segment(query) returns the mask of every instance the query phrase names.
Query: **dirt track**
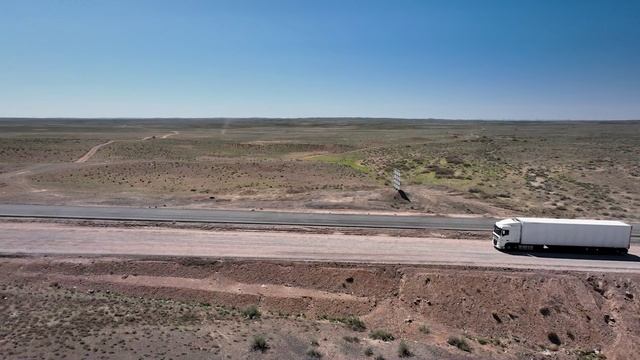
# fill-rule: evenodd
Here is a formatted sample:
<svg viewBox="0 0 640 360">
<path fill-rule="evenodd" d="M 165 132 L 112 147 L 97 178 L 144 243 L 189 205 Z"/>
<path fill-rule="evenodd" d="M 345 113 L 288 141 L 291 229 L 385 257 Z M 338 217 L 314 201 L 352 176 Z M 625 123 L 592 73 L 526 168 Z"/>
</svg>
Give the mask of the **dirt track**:
<svg viewBox="0 0 640 360">
<path fill-rule="evenodd" d="M 76 163 L 84 163 L 94 156 L 99 149 L 110 144 L 115 142 L 117 140 L 110 140 L 104 143 L 93 146 L 88 152 L 81 157 L 74 162 Z M 167 139 L 168 137 L 177 135 L 180 133 L 177 131 L 171 131 L 173 132 L 160 136 L 160 139 Z M 141 141 L 145 141 L 154 138 L 153 136 L 148 136 L 141 139 Z"/>
<path fill-rule="evenodd" d="M 543 253 L 503 253 L 494 249 L 488 240 L 476 240 L 374 236 L 281 233 L 250 231 L 212 231 L 177 229 L 137 228 L 96 228 L 44 223 L 0 223 L 0 253 L 35 253 L 117 255 L 201 256 L 227 258 L 246 258 L 384 263 L 428 264 L 589 271 L 616 272 L 640 272 L 640 247 L 633 245 L 628 256 L 620 256 Z"/>
<path fill-rule="evenodd" d="M 83 163 L 87 161 L 101 148 L 114 142 L 114 140 L 108 140 L 110 141 L 100 144 L 99 144 L 93 147 L 85 154 L 80 158 L 75 161 L 75 163 Z"/>
</svg>

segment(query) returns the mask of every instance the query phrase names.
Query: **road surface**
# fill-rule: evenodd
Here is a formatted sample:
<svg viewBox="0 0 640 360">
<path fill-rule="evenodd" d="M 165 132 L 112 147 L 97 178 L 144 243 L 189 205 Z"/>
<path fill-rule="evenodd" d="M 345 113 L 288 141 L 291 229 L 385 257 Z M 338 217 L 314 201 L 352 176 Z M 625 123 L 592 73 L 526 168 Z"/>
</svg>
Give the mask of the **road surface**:
<svg viewBox="0 0 640 360">
<path fill-rule="evenodd" d="M 495 220 L 484 218 L 456 218 L 425 216 L 403 216 L 381 215 L 313 213 L 302 213 L 271 211 L 222 210 L 147 208 L 115 207 L 61 206 L 37 205 L 0 205 L 0 217 L 20 217 L 103 220 L 185 222 L 252 224 L 318 226 L 388 228 L 415 229 L 483 230 L 491 230 Z"/>
<path fill-rule="evenodd" d="M 187 256 L 317 261 L 459 265 L 488 267 L 542 269 L 611 272 L 640 272 L 640 246 L 633 245 L 627 256 L 545 253 L 503 253 L 494 249 L 489 240 L 471 240 L 382 236 L 334 235 L 280 232 L 246 231 L 215 231 L 156 228 L 99 228 L 47 223 L 0 223 L 0 254 L 53 254 L 108 255 Z"/>
<path fill-rule="evenodd" d="M 75 163 L 84 163 L 90 159 L 99 149 L 115 142 L 114 140 L 108 140 L 110 141 L 104 143 L 93 146 L 89 151 L 80 158 L 75 161 Z"/>
<path fill-rule="evenodd" d="M 147 208 L 113 207 L 57 206 L 35 205 L 18 205 L 0 204 L 0 217 L 18 217 L 72 219 L 138 221 L 187 222 L 244 224 L 283 225 L 337 227 L 387 228 L 396 229 L 431 229 L 473 231 L 490 231 L 496 219 L 469 217 L 452 217 L 350 214 L 310 213 L 302 213 L 270 211 L 223 210 Z M 640 224 L 633 224 L 633 237 L 640 239 Z"/>
</svg>

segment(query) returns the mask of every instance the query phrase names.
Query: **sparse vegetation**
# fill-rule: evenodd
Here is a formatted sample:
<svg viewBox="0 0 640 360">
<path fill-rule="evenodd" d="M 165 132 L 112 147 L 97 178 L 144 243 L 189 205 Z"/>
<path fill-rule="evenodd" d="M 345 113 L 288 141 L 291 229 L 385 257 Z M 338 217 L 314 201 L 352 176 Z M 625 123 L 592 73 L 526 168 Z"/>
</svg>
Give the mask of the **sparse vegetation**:
<svg viewBox="0 0 640 360">
<path fill-rule="evenodd" d="M 428 333 L 429 335 L 431 331 L 429 327 L 423 324 L 418 327 L 418 329 L 421 333 L 427 335 Z"/>
<path fill-rule="evenodd" d="M 497 322 L 495 323 L 501 324 L 502 322 L 502 320 L 498 314 L 494 312 L 492 312 L 492 315 L 493 319 Z"/>
<path fill-rule="evenodd" d="M 577 356 L 577 360 L 605 360 L 608 358 L 603 354 L 594 350 L 590 350 L 588 351 L 578 351 Z"/>
<path fill-rule="evenodd" d="M 253 351 L 257 351 L 264 352 L 268 350 L 269 346 L 266 339 L 262 336 L 258 335 L 253 337 L 251 345 L 251 350 Z"/>
<path fill-rule="evenodd" d="M 547 336 L 548 339 L 552 344 L 560 346 L 562 343 L 558 335 L 554 332 L 549 332 Z"/>
<path fill-rule="evenodd" d="M 350 343 L 359 343 L 360 341 L 360 339 L 358 337 L 354 336 L 345 336 L 344 335 L 343 340 Z"/>
<path fill-rule="evenodd" d="M 332 319 L 335 321 L 342 323 L 346 325 L 352 330 L 361 332 L 362 331 L 366 330 L 366 326 L 364 322 L 362 320 L 355 316 L 347 316 L 349 317 L 338 318 Z"/>
<path fill-rule="evenodd" d="M 471 352 L 472 350 L 470 346 L 464 338 L 460 337 L 455 337 L 453 336 L 448 338 L 447 343 L 452 346 L 454 346 L 463 351 L 467 352 Z"/>
<path fill-rule="evenodd" d="M 306 355 L 310 358 L 317 359 L 322 358 L 323 355 L 319 351 L 314 348 L 310 348 L 306 353 Z"/>
<path fill-rule="evenodd" d="M 369 335 L 370 338 L 375 340 L 388 341 L 392 341 L 396 338 L 391 333 L 385 330 L 378 329 L 371 332 Z"/>
<path fill-rule="evenodd" d="M 399 345 L 398 348 L 398 356 L 401 358 L 412 357 L 413 355 L 408 346 L 405 342 L 406 341 L 402 340 Z"/>
<path fill-rule="evenodd" d="M 636 159 L 640 156 L 638 122 L 575 123 L 567 133 L 565 123 L 483 123 L 481 128 L 474 122 L 451 124 L 445 122 L 415 121 L 354 120 L 316 119 L 311 122 L 283 120 L 266 122 L 254 120 L 225 125 L 214 120 L 201 122 L 185 120 L 178 126 L 161 122 L 145 122 L 144 126 L 133 120 L 114 121 L 118 126 L 95 123 L 58 122 L 55 126 L 42 121 L 32 123 L 5 121 L 0 125 L 0 172 L 17 170 L 31 164 L 45 163 L 54 165 L 28 178 L 15 178 L 66 196 L 79 203 L 109 203 L 114 193 L 133 194 L 145 201 L 162 199 L 167 194 L 181 203 L 206 199 L 217 205 L 233 196 L 236 207 L 259 201 L 259 195 L 268 190 L 278 195 L 297 194 L 302 197 L 317 199 L 335 192 L 355 191 L 370 192 L 366 204 L 373 209 L 390 209 L 403 206 L 436 212 L 470 211 L 484 214 L 486 208 L 468 205 L 465 199 L 474 199 L 486 204 L 525 214 L 558 217 L 612 217 L 638 220 L 640 212 L 639 186 L 640 170 Z M 400 168 L 405 183 L 417 190 L 437 188 L 454 190 L 465 195 L 434 204 L 419 196 L 412 198 L 411 204 L 402 205 L 375 196 L 385 187 L 393 168 Z M 96 144 L 117 140 L 102 148 L 84 165 L 72 168 L 55 165 L 74 161 Z M 24 192 L 26 188 L 17 186 L 2 196 L 14 198 L 24 196 L 38 199 L 46 194 Z M 180 130 L 180 136 L 164 138 L 149 133 L 169 133 Z M 227 126 L 234 131 L 221 135 L 221 126 Z M 322 207 L 322 201 L 315 201 L 313 207 Z"/>
<path fill-rule="evenodd" d="M 230 315 L 231 315 L 231 311 L 228 309 L 224 307 L 216 307 L 217 314 L 221 317 L 226 317 Z"/>
<path fill-rule="evenodd" d="M 258 306 L 252 305 L 242 310 L 242 314 L 245 318 L 253 320 L 254 319 L 258 319 L 261 317 L 261 313 L 257 307 Z"/>
<path fill-rule="evenodd" d="M 550 309 L 545 307 L 541 308 L 540 308 L 539 312 L 541 312 L 539 313 L 546 317 L 550 315 L 551 313 Z"/>
<path fill-rule="evenodd" d="M 573 309 L 575 291 L 592 282 L 626 304 L 613 314 L 619 323 L 636 315 L 633 311 L 637 295 L 630 300 L 624 294 L 637 292 L 638 275 L 605 273 L 595 275 L 572 274 L 541 271 L 511 273 L 509 282 L 503 282 L 500 274 L 492 270 L 487 271 L 431 267 L 428 281 L 422 267 L 403 266 L 403 279 L 398 278 L 393 265 L 350 265 L 255 262 L 226 260 L 207 265 L 171 260 L 99 259 L 78 263 L 76 258 L 24 258 L 2 257 L 0 277 L 0 299 L 4 306 L 0 311 L 4 333 L 9 345 L 1 349 L 5 357 L 37 358 L 39 353 L 57 351 L 71 359 L 94 353 L 122 357 L 126 355 L 181 358 L 186 353 L 195 357 L 223 357 L 227 354 L 253 354 L 248 357 L 260 357 L 263 350 L 270 358 L 295 354 L 304 359 L 307 350 L 314 349 L 325 358 L 367 356 L 370 360 L 382 353 L 396 359 L 403 354 L 401 339 L 416 359 L 428 353 L 441 332 L 428 339 L 418 328 L 428 325 L 442 329 L 437 317 L 451 316 L 452 323 L 467 324 L 465 329 L 456 329 L 465 336 L 450 341 L 438 350 L 442 358 L 454 358 L 466 351 L 489 354 L 497 360 L 511 358 L 516 351 L 538 353 L 546 349 L 573 360 L 605 360 L 604 355 L 596 351 L 580 351 L 587 336 L 599 347 L 607 348 L 609 358 L 616 356 L 613 339 L 591 330 L 597 320 L 604 327 L 603 314 L 613 315 L 607 309 L 591 308 Z M 279 303 L 275 310 L 267 293 L 259 309 L 274 314 L 278 311 L 294 314 L 280 317 L 263 315 L 260 321 L 246 321 L 243 307 L 236 309 L 230 307 L 251 297 L 235 297 L 235 289 L 224 297 L 203 296 L 187 287 L 168 290 L 134 274 L 140 274 L 159 279 L 179 275 L 190 280 L 184 283 L 198 282 L 210 274 L 212 268 L 216 269 L 223 283 L 225 278 L 247 278 L 257 283 L 288 282 L 295 277 L 297 286 L 312 294 L 320 290 L 333 297 L 332 306 L 355 311 L 361 302 L 342 295 L 342 290 L 330 281 L 318 286 L 324 279 L 331 278 L 341 283 L 357 268 L 357 282 L 376 284 L 363 290 L 354 290 L 354 295 L 373 294 L 379 302 L 375 311 L 389 311 L 389 306 L 400 306 L 401 318 L 380 317 L 373 319 L 375 338 L 390 340 L 390 330 L 400 323 L 405 330 L 393 337 L 402 338 L 388 344 L 368 339 L 369 333 L 355 333 L 338 324 L 315 320 L 314 314 L 288 310 Z M 472 314 L 479 324 L 466 323 L 468 315 L 455 295 L 468 289 L 478 303 L 493 305 L 507 294 L 527 297 L 534 304 L 547 304 L 553 314 L 575 318 L 571 323 L 549 322 L 540 313 L 540 307 L 504 308 L 500 314 L 510 332 L 504 333 L 484 308 Z M 427 297 L 432 303 L 430 322 L 421 323 L 419 314 L 404 315 L 414 309 L 414 301 L 420 298 L 426 308 Z M 633 327 L 621 327 L 620 349 L 629 349 L 640 332 Z M 405 304 L 389 304 L 401 280 L 404 285 L 404 294 L 412 302 Z M 128 273 L 128 281 L 136 281 L 137 287 L 116 287 L 104 274 L 120 278 Z M 478 337 L 484 325 L 498 330 L 493 337 Z M 27 265 L 31 281 L 26 282 L 21 274 L 12 270 Z M 546 339 L 551 330 L 560 338 L 562 347 Z M 475 292 L 488 284 L 494 284 L 500 292 Z M 419 295 L 426 291 L 444 294 L 440 299 Z M 563 279 L 539 286 L 540 279 Z M 596 299 L 602 299 L 598 291 L 588 291 Z M 545 325 L 553 327 L 543 332 L 541 340 L 538 336 Z M 69 275 L 69 269 L 77 269 L 79 276 Z M 56 344 L 69 344 L 60 350 Z"/>
</svg>

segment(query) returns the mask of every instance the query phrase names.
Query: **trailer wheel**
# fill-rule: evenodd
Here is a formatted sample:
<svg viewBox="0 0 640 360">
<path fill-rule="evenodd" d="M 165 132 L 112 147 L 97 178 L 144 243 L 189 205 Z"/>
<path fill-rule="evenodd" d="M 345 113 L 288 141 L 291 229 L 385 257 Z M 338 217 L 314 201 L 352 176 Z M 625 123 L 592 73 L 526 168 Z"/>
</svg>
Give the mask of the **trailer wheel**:
<svg viewBox="0 0 640 360">
<path fill-rule="evenodd" d="M 628 249 L 624 248 L 619 248 L 618 250 L 617 248 L 617 253 L 621 255 L 625 255 L 628 254 Z"/>
</svg>

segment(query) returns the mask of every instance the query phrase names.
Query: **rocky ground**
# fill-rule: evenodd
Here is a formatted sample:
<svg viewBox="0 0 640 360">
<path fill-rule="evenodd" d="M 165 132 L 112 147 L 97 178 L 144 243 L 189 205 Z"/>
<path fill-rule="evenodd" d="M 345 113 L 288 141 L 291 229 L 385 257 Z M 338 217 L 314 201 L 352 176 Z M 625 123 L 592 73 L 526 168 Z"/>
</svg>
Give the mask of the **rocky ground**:
<svg viewBox="0 0 640 360">
<path fill-rule="evenodd" d="M 640 352 L 640 277 L 633 275 L 449 267 L 253 261 L 219 261 L 194 258 L 134 258 L 4 257 L 0 262 L 0 351 L 5 358 L 110 358 L 129 359 L 152 358 L 261 359 L 308 358 L 347 359 L 359 358 L 474 359 L 635 359 Z"/>
</svg>

